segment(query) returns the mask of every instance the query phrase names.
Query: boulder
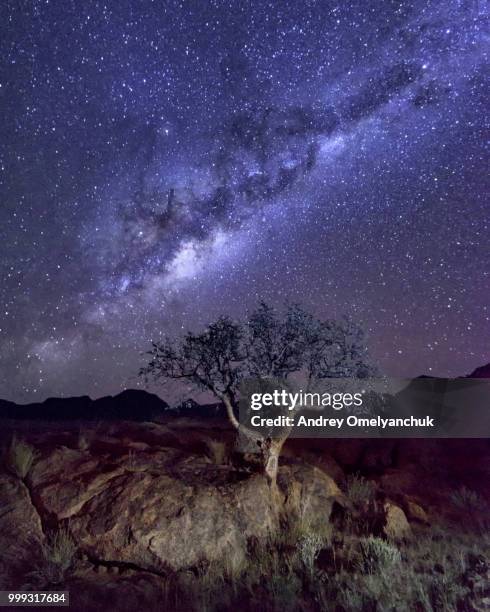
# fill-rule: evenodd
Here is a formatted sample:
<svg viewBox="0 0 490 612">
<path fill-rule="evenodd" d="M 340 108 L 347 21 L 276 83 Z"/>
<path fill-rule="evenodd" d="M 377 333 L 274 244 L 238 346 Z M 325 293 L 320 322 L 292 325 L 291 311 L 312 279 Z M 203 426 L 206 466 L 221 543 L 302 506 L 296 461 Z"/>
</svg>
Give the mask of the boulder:
<svg viewBox="0 0 490 612">
<path fill-rule="evenodd" d="M 36 463 L 31 471 L 29 478 L 31 487 L 45 514 L 52 515 L 58 520 L 69 518 L 78 512 L 88 500 L 102 490 L 110 479 L 122 474 L 124 470 L 122 466 L 107 461 L 107 463 L 84 452 L 64 447 L 60 447 Z"/>
<path fill-rule="evenodd" d="M 286 443 L 281 454 L 282 461 L 292 463 L 297 462 L 302 463 L 306 463 L 319 468 L 333 479 L 337 484 L 342 485 L 345 481 L 345 475 L 343 470 L 331 454 L 322 449 L 305 450 Z"/>
<path fill-rule="evenodd" d="M 422 524 L 429 525 L 430 523 L 428 516 L 426 512 L 420 504 L 409 498 L 406 498 L 405 501 L 404 508 L 407 516 L 410 521 L 418 522 Z"/>
<path fill-rule="evenodd" d="M 139 453 L 131 449 L 128 453 L 119 456 L 103 455 L 94 456 L 86 452 L 61 446 L 35 463 L 29 475 L 30 485 L 44 512 L 48 515 L 53 515 L 58 521 L 69 518 L 81 511 L 84 505 L 95 496 L 107 489 L 111 480 L 129 472 L 147 470 L 159 472 L 179 454 L 176 449 L 164 449 L 158 452 L 145 454 Z"/>
<path fill-rule="evenodd" d="M 398 541 L 408 538 L 411 534 L 411 529 L 405 514 L 400 507 L 390 502 L 384 503 L 385 521 L 383 531 L 386 537 L 391 540 Z"/>
<path fill-rule="evenodd" d="M 232 569 L 239 567 L 245 559 L 250 538 L 265 539 L 278 528 L 277 518 L 283 509 L 293 517 L 315 529 L 327 527 L 335 503 L 342 505 L 344 497 L 334 480 L 322 470 L 306 464 L 285 465 L 280 470 L 281 496 L 275 497 L 267 480 L 260 474 L 240 475 L 229 466 L 211 466 L 202 458 L 190 455 L 179 458 L 173 449 L 163 449 L 150 453 L 143 449 L 119 456 L 95 455 L 61 446 L 38 461 L 32 470 L 30 480 L 33 492 L 43 512 L 56 522 L 68 521 L 69 528 L 77 544 L 93 564 L 121 563 L 160 573 L 192 568 L 203 562 L 226 561 Z"/>
<path fill-rule="evenodd" d="M 225 557 L 232 568 L 236 568 L 242 563 L 246 554 L 248 537 L 266 537 L 273 528 L 270 489 L 266 479 L 257 475 L 242 481 L 220 487 L 208 486 L 197 486 L 166 474 L 154 475 L 140 472 L 123 474 L 108 481 L 106 487 L 86 503 L 82 511 L 70 519 L 70 528 L 77 541 L 93 560 L 108 562 L 115 560 L 130 563 L 147 570 L 162 572 L 195 567 L 202 562 L 222 561 Z"/>
<path fill-rule="evenodd" d="M 300 464 L 299 465 L 285 466 L 280 470 L 280 482 L 285 492 L 285 501 L 283 511 L 291 521 L 296 521 L 310 529 L 322 531 L 328 526 L 335 505 L 345 507 L 347 502 L 344 495 L 340 490 L 333 478 L 317 467 Z"/>
<path fill-rule="evenodd" d="M 345 481 L 345 475 L 343 470 L 332 456 L 326 454 L 321 457 L 317 465 L 317 466 L 333 479 L 336 483 L 342 485 Z"/>
</svg>

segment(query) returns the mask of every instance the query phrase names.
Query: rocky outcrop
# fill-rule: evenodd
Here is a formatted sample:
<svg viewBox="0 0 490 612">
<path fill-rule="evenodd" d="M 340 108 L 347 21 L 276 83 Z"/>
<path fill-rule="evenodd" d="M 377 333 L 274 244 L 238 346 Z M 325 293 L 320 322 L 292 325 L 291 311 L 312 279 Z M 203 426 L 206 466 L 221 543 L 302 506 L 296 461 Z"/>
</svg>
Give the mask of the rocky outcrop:
<svg viewBox="0 0 490 612">
<path fill-rule="evenodd" d="M 232 434 L 215 426 L 190 427 L 188 422 L 177 424 L 113 422 L 37 429 L 26 427 L 27 441 L 36 448 L 34 463 L 23 480 L 3 471 L 0 476 L 0 528 L 2 535 L 0 578 L 3 588 L 50 588 L 62 584 L 74 594 L 73 610 L 120 609 L 130 602 L 130 608 L 175 609 L 172 601 L 163 603 L 169 584 L 182 598 L 182 609 L 188 612 L 185 582 L 225 563 L 227 576 L 235 570 L 255 566 L 254 551 L 270 549 L 273 534 L 278 555 L 298 555 L 299 533 L 305 546 L 315 543 L 315 537 L 327 538 L 328 546 L 321 550 L 329 573 L 342 567 L 342 550 L 346 550 L 345 567 L 354 567 L 348 543 L 367 534 L 391 540 L 400 548 L 412 537 L 430 533 L 429 520 L 436 526 L 455 486 L 452 480 L 435 495 L 444 473 L 457 474 L 457 469 L 447 469 L 457 455 L 437 453 L 439 442 L 428 441 L 421 465 L 415 462 L 417 447 L 414 441 L 404 441 L 397 451 L 389 440 L 384 447 L 379 441 L 288 441 L 279 471 L 277 490 L 247 462 L 235 462 L 231 449 Z M 74 540 L 75 551 L 65 564 L 68 569 L 60 573 L 63 581 L 53 585 L 48 556 L 54 533 L 64 533 Z M 365 497 L 356 504 L 346 483 L 358 472 L 367 476 L 372 488 L 361 481 Z M 209 439 L 223 444 L 223 452 L 209 459 Z M 468 575 L 468 583 L 477 584 L 478 576 Z M 428 464 L 431 452 L 439 465 Z M 447 449 L 459 450 L 459 446 L 448 442 Z M 341 489 L 351 496 L 347 500 Z"/>
<path fill-rule="evenodd" d="M 10 588 L 9 579 L 10 574 L 22 573 L 32 565 L 33 560 L 42 556 L 42 548 L 45 542 L 45 536 L 39 514 L 32 502 L 28 488 L 21 480 L 8 474 L 0 474 L 0 534 L 9 541 L 7 546 L 3 541 L 0 562 L 0 588 Z"/>
<path fill-rule="evenodd" d="M 181 453 L 178 449 L 141 444 L 110 448 L 110 437 L 99 434 L 99 440 L 105 441 L 103 446 L 93 441 L 90 449 L 81 450 L 62 445 L 50 452 L 45 450 L 32 469 L 29 478 L 30 488 L 40 511 L 49 525 L 62 524 L 68 527 L 80 550 L 96 564 L 126 564 L 160 574 L 187 569 L 226 558 L 231 568 L 238 567 L 243 563 L 250 538 L 264 540 L 278 528 L 278 502 L 291 517 L 314 528 L 324 528 L 328 523 L 335 503 L 343 504 L 343 494 L 333 479 L 320 469 L 304 464 L 284 465 L 280 471 L 280 498 L 274 497 L 267 479 L 258 474 L 240 473 L 229 465 L 210 465 L 206 457 Z M 9 481 L 17 504 L 32 513 L 28 495 L 21 482 Z M 32 518 L 17 516 L 19 526 Z M 32 525 L 39 525 L 38 516 Z"/>
<path fill-rule="evenodd" d="M 283 467 L 280 471 L 279 481 L 283 488 L 285 499 L 283 511 L 288 517 L 291 522 L 295 521 L 309 529 L 323 531 L 328 524 L 333 511 L 336 504 L 342 507 L 346 505 L 345 497 L 333 479 L 327 474 L 316 467 L 296 465 Z"/>
<path fill-rule="evenodd" d="M 220 487 L 196 487 L 169 475 L 154 475 L 142 472 L 123 474 L 114 478 L 83 507 L 83 511 L 72 517 L 70 527 L 74 536 L 89 556 L 107 561 L 116 560 L 133 563 L 144 569 L 160 572 L 194 567 L 201 562 L 210 562 L 227 557 L 232 565 L 238 567 L 246 554 L 247 538 L 251 536 L 266 537 L 272 528 L 269 488 L 265 479 L 258 476 L 236 483 Z"/>
</svg>

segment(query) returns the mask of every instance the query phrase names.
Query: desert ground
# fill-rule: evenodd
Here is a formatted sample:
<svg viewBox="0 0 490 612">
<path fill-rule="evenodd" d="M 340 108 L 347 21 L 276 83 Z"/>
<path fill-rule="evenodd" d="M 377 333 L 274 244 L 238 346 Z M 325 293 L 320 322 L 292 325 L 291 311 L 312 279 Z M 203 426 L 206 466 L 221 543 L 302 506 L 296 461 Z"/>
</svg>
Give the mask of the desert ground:
<svg viewBox="0 0 490 612">
<path fill-rule="evenodd" d="M 273 490 L 258 469 L 254 454 L 239 452 L 234 431 L 222 418 L 198 419 L 172 416 L 153 422 L 106 421 L 96 422 L 54 422 L 4 421 L 2 429 L 3 461 L 0 476 L 1 589 L 69 590 L 72 610 L 344 610 L 488 610 L 490 605 L 489 556 L 489 502 L 490 446 L 487 440 L 288 440 L 281 458 L 277 488 Z"/>
</svg>

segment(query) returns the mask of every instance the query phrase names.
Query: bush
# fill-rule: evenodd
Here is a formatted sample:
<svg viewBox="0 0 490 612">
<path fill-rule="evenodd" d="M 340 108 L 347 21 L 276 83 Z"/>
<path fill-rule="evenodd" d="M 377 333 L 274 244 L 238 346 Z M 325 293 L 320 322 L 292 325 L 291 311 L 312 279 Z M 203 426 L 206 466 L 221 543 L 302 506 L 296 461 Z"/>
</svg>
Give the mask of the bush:
<svg viewBox="0 0 490 612">
<path fill-rule="evenodd" d="M 305 533 L 298 541 L 298 551 L 301 559 L 305 567 L 310 573 L 313 572 L 315 562 L 320 552 L 324 546 L 324 540 L 318 533 Z"/>
<path fill-rule="evenodd" d="M 89 449 L 91 444 L 91 440 L 89 436 L 85 434 L 80 431 L 78 437 L 77 446 L 79 450 L 83 452 Z"/>
<path fill-rule="evenodd" d="M 456 583 L 457 576 L 437 574 L 431 579 L 428 590 L 433 610 L 443 612 L 458 609 L 457 602 L 467 596 L 467 588 L 463 585 Z"/>
<path fill-rule="evenodd" d="M 43 545 L 43 559 L 33 571 L 29 575 L 36 586 L 43 587 L 60 584 L 64 581 L 66 573 L 71 567 L 73 563 L 76 551 L 76 547 L 75 543 L 67 529 L 61 528 L 51 536 L 47 544 Z"/>
<path fill-rule="evenodd" d="M 463 486 L 461 488 L 451 494 L 451 500 L 454 505 L 459 509 L 465 511 L 469 510 L 473 511 L 481 509 L 484 503 L 480 496 L 474 491 Z"/>
<path fill-rule="evenodd" d="M 227 461 L 227 448 L 226 443 L 221 441 L 209 438 L 204 441 L 206 448 L 206 453 L 208 457 L 212 460 L 214 464 L 219 465 L 224 465 Z"/>
<path fill-rule="evenodd" d="M 22 480 L 26 478 L 38 454 L 32 446 L 26 442 L 18 439 L 14 435 L 7 453 L 7 464 L 11 471 Z"/>
<path fill-rule="evenodd" d="M 369 574 L 373 574 L 384 571 L 400 563 L 401 559 L 400 552 L 397 547 L 380 538 L 371 536 L 360 541 L 360 549 L 361 557 L 359 565 L 362 572 Z"/>
<path fill-rule="evenodd" d="M 375 484 L 358 474 L 354 474 L 347 477 L 346 489 L 346 493 L 350 501 L 357 506 L 369 503 L 374 500 L 375 492 Z"/>
<path fill-rule="evenodd" d="M 64 570 L 68 570 L 71 565 L 76 551 L 76 545 L 67 529 L 61 528 L 52 537 L 46 551 L 47 558 Z"/>
</svg>

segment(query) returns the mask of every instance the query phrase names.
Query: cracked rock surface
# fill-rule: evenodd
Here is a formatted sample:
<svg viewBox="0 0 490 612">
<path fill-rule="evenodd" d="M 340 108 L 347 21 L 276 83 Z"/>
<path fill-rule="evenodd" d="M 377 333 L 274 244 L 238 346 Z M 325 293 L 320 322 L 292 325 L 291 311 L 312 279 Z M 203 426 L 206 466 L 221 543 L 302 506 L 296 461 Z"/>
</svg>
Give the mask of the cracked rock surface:
<svg viewBox="0 0 490 612">
<path fill-rule="evenodd" d="M 60 528 L 67 529 L 75 542 L 79 557 L 85 561 L 78 563 L 78 576 L 96 573 L 99 581 L 107 576 L 142 572 L 146 575 L 166 576 L 174 572 L 191 570 L 203 562 L 219 561 L 226 557 L 231 568 L 240 566 L 245 558 L 250 538 L 264 539 L 276 526 L 269 484 L 261 474 L 241 473 L 228 463 L 216 465 L 206 455 L 190 452 L 169 436 L 167 428 L 150 425 L 129 426 L 129 431 L 113 430 L 93 434 L 88 448 L 79 449 L 79 434 L 63 430 L 32 437 L 32 443 L 37 452 L 37 457 L 24 482 L 6 471 L 0 475 L 0 527 L 8 542 L 8 552 L 2 552 L 2 563 L 10 568 L 12 574 L 20 574 L 33 560 L 33 554 L 41 558 L 48 534 Z M 284 497 L 289 511 L 299 515 L 313 512 L 319 522 L 328 522 L 334 501 L 343 495 L 330 475 L 314 467 L 284 466 L 281 470 Z"/>
<path fill-rule="evenodd" d="M 413 527 L 430 529 L 430 496 L 437 473 L 412 460 L 408 443 L 394 454 L 391 446 L 382 454 L 375 444 L 361 449 L 357 443 L 319 447 L 294 448 L 302 442 L 294 439 L 282 458 L 275 497 L 266 479 L 251 467 L 242 467 L 232 459 L 233 432 L 225 425 L 220 429 L 191 427 L 186 422 L 173 429 L 166 424 L 125 422 L 77 426 L 58 424 L 36 429 L 27 427 L 20 434 L 35 450 L 35 460 L 24 478 L 18 478 L 5 462 L 0 470 L 0 589 L 69 589 L 74 595 L 71 610 L 161 609 L 169 592 L 178 593 L 182 588 L 181 600 L 185 602 L 187 578 L 198 575 L 202 568 L 226 562 L 229 573 L 242 568 L 254 542 L 265 542 L 281 521 L 278 511 L 291 522 L 305 522 L 320 534 L 333 522 L 341 520 L 346 508 L 354 517 L 356 511 L 339 487 L 358 466 L 371 469 L 382 514 L 379 530 L 391 541 L 411 539 Z M 74 550 L 62 553 L 66 567 L 60 572 L 52 537 L 59 533 L 68 534 Z M 209 440 L 227 446 L 219 461 L 210 450 Z"/>
</svg>

